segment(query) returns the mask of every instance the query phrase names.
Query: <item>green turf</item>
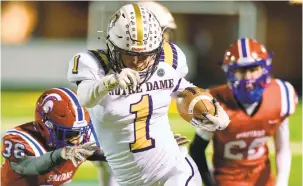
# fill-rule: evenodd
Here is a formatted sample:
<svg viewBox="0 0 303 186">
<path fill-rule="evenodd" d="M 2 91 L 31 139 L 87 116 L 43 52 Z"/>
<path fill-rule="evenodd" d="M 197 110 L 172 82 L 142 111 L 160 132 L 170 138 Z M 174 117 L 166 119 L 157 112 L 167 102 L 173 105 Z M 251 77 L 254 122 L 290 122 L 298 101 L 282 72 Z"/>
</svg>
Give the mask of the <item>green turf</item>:
<svg viewBox="0 0 303 186">
<path fill-rule="evenodd" d="M 72 179 L 76 181 L 92 180 L 98 180 L 98 173 L 97 166 L 89 164 L 92 166 L 84 166 L 80 167 L 80 169 L 76 172 L 75 176 L 76 177 Z M 89 174 L 86 173 L 90 172 L 89 173 Z"/>
<path fill-rule="evenodd" d="M 1 95 L 1 132 L 5 129 L 13 127 L 21 123 L 15 122 L 21 120 L 19 121 L 25 122 L 26 120 L 30 120 L 34 118 L 34 112 L 35 104 L 37 99 L 41 93 L 41 91 L 30 92 L 30 91 L 21 92 L 3 91 Z M 97 168 L 93 165 L 88 166 L 81 166 L 73 179 L 74 182 L 71 184 L 67 184 L 72 186 L 79 185 L 96 185 L 97 181 Z M 302 142 L 302 101 L 300 101 L 295 114 L 290 117 L 290 136 L 291 142 Z M 298 154 L 294 154 L 292 157 L 292 164 L 291 173 L 289 181 L 290 186 L 302 185 L 302 153 Z M 194 128 L 189 124 L 176 115 L 170 115 L 170 120 L 172 124 L 172 128 L 175 133 L 180 133 L 186 136 L 190 139 L 192 139 L 194 134 Z M 274 169 L 275 162 L 271 154 L 272 164 Z"/>
</svg>

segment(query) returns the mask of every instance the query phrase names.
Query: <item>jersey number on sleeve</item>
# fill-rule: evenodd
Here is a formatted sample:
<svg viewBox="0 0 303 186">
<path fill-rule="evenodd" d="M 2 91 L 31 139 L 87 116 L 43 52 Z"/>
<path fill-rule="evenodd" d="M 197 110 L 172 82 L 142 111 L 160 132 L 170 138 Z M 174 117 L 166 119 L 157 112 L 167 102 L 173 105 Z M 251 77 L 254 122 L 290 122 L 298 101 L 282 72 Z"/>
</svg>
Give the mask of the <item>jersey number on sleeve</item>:
<svg viewBox="0 0 303 186">
<path fill-rule="evenodd" d="M 20 158 L 24 157 L 25 153 L 24 154 L 25 146 L 23 144 L 19 143 L 13 144 L 10 140 L 6 140 L 4 141 L 5 147 L 5 148 L 2 154 L 5 158 L 8 158 L 12 156 L 13 154 L 14 156 L 14 157 L 18 159 L 19 158 Z"/>
<path fill-rule="evenodd" d="M 135 139 L 133 143 L 130 143 L 130 150 L 135 153 L 136 152 L 141 152 L 155 147 L 155 142 L 153 138 L 149 137 L 149 128 L 150 120 L 152 113 L 153 110 L 152 99 L 150 95 L 143 95 L 140 101 L 131 105 L 130 108 L 130 112 L 136 116 L 134 122 L 134 135 Z"/>
<path fill-rule="evenodd" d="M 241 160 L 245 158 L 250 159 L 256 159 L 260 157 L 265 153 L 265 149 L 264 145 L 268 140 L 271 137 L 266 136 L 264 137 L 256 138 L 249 144 L 244 140 L 231 141 L 225 144 L 224 149 L 224 157 L 230 159 L 237 160 Z M 247 156 L 246 158 L 243 153 L 240 153 L 232 152 L 232 149 L 238 148 L 240 150 L 246 148 L 247 148 L 248 145 L 248 149 Z"/>
<path fill-rule="evenodd" d="M 74 65 L 72 71 L 73 74 L 77 74 L 78 72 L 78 67 L 80 55 L 78 55 L 74 57 Z"/>
</svg>

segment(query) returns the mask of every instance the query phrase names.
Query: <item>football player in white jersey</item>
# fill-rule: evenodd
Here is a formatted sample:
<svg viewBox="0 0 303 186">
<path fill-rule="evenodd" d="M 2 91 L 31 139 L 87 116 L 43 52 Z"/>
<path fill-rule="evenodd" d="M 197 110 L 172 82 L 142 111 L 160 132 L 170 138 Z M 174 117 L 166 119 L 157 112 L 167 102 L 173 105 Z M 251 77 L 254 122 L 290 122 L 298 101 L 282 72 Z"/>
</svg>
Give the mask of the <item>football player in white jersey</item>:
<svg viewBox="0 0 303 186">
<path fill-rule="evenodd" d="M 137 3 L 145 7 L 151 11 L 155 16 L 159 22 L 161 27 L 163 31 L 163 36 L 164 40 L 171 42 L 173 40 L 174 36 L 174 32 L 176 31 L 177 27 L 174 18 L 168 9 L 168 8 L 157 2 L 149 1 L 142 1 Z M 184 145 L 187 143 L 180 143 L 179 148 L 187 157 L 189 161 L 193 161 L 190 155 L 188 155 L 188 150 L 186 146 Z M 180 140 L 182 142 L 189 142 L 189 140 L 187 140 L 186 136 L 182 136 L 182 141 Z M 198 172 L 198 166 L 197 168 L 194 164 L 193 166 L 194 170 Z M 178 135 L 179 134 L 174 135 L 177 137 Z M 106 163 L 103 161 L 102 161 L 102 162 Z"/>
<path fill-rule="evenodd" d="M 177 28 L 174 18 L 170 12 L 169 12 L 168 8 L 157 2 L 147 1 L 141 1 L 137 3 L 145 7 L 151 11 L 155 16 L 159 22 L 160 25 L 163 31 L 163 36 L 164 40 L 168 41 L 172 41 L 174 37 L 174 33 Z M 104 186 L 114 186 L 118 185 L 115 180 L 109 167 L 108 163 L 105 161 L 102 161 L 98 162 L 93 162 L 98 165 L 99 177 L 99 185 Z M 188 154 L 188 150 L 186 146 L 185 146 L 189 141 L 186 136 L 182 136 L 179 134 L 174 134 L 174 136 L 179 146 L 179 148 L 182 152 L 186 154 L 189 161 L 193 161 L 191 157 Z M 194 167 L 194 171 L 198 171 L 197 167 L 193 165 Z"/>
<path fill-rule="evenodd" d="M 176 45 L 163 41 L 162 29 L 154 14 L 139 4 L 128 4 L 119 9 L 112 18 L 108 26 L 106 42 L 108 50 L 92 50 L 76 54 L 70 62 L 68 72 L 68 80 L 78 85 L 77 93 L 81 105 L 91 108 L 90 115 L 94 124 L 98 126 L 98 134 L 107 160 L 119 185 L 201 185 L 200 173 L 194 171 L 192 164 L 179 149 L 177 143 L 171 130 L 168 118 L 168 108 L 172 97 L 176 97 L 181 90 L 194 86 L 183 78 L 187 73 L 187 68 L 185 55 Z M 213 125 L 209 125 L 205 128 L 203 123 L 195 119 L 191 121 L 193 125 L 209 130 L 223 129 L 230 123 L 229 118 L 220 105 L 216 104 L 217 110 L 217 116 L 205 115 Z"/>
</svg>

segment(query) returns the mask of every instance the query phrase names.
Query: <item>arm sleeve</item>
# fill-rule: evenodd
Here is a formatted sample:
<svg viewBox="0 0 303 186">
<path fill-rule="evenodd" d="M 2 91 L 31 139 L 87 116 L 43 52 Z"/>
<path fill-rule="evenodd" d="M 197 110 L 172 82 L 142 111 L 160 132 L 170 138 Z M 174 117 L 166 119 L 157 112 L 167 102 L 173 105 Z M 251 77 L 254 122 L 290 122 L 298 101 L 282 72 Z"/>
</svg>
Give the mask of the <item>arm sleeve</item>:
<svg viewBox="0 0 303 186">
<path fill-rule="evenodd" d="M 185 88 L 190 87 L 195 87 L 195 86 L 184 78 L 180 78 L 173 91 L 172 92 L 171 96 L 174 98 L 177 98 L 179 93 L 183 91 Z"/>
<path fill-rule="evenodd" d="M 39 157 L 29 156 L 27 156 L 21 159 L 18 163 L 14 162 L 10 162 L 10 164 L 13 170 L 19 174 L 32 176 L 37 175 L 41 175 L 45 174 L 49 172 L 56 166 L 60 164 L 66 160 L 62 159 L 60 154 L 62 149 L 57 149 L 57 150 L 46 153 Z"/>
<path fill-rule="evenodd" d="M 197 130 L 201 130 L 196 133 L 193 141 L 190 146 L 190 154 L 192 158 L 195 162 L 196 163 L 199 170 L 200 174 L 202 178 L 203 183 L 207 186 L 215 185 L 214 184 L 214 182 L 211 177 L 207 163 L 205 151 L 207 146 L 208 146 L 211 134 L 205 131 L 202 131 L 201 129 L 197 129 Z M 201 136 L 202 133 L 202 138 Z"/>
<path fill-rule="evenodd" d="M 172 45 L 173 51 L 176 51 L 177 55 L 175 56 L 177 56 L 175 60 L 177 61 L 175 64 L 175 69 L 177 73 L 177 79 L 175 80 L 177 83 L 175 85 L 171 95 L 173 98 L 177 98 L 178 94 L 188 87 L 196 87 L 196 86 L 185 78 L 188 72 L 188 67 L 186 57 L 182 50 L 176 45 L 174 44 L 169 44 Z"/>
<path fill-rule="evenodd" d="M 94 51 L 94 53 L 88 52 L 84 52 L 76 54 L 70 61 L 68 70 L 67 74 L 67 78 L 70 82 L 75 83 L 78 85 L 77 93 L 78 99 L 81 105 L 81 106 L 90 108 L 94 106 L 102 100 L 104 96 L 109 92 L 105 89 L 103 81 L 105 77 L 109 70 L 108 66 L 104 61 L 108 61 L 105 55 L 99 51 Z M 99 61 L 98 56 L 102 56 Z"/>
<path fill-rule="evenodd" d="M 188 71 L 187 61 L 186 57 L 184 53 L 178 46 L 174 44 L 175 45 L 173 45 L 177 53 L 178 58 L 177 60 L 177 62 L 178 60 L 176 70 L 178 73 L 180 78 L 183 78 L 187 75 Z"/>
<path fill-rule="evenodd" d="M 90 108 L 96 105 L 97 104 L 107 95 L 108 91 L 109 90 L 106 90 L 103 83 L 103 79 L 101 80 L 85 80 L 83 81 L 78 85 L 77 94 L 80 105 L 84 107 Z"/>
<path fill-rule="evenodd" d="M 186 57 L 184 53 L 177 45 L 173 44 L 171 44 L 176 52 L 177 54 L 177 63 L 176 67 L 177 77 L 177 83 L 174 88 L 171 95 L 173 98 L 177 98 L 177 95 L 181 92 L 187 87 L 193 87 L 194 85 L 190 82 L 185 79 L 186 74 L 187 76 L 188 70 L 188 69 Z"/>
<path fill-rule="evenodd" d="M 291 154 L 289 136 L 289 129 L 288 124 L 289 122 L 287 117 L 282 123 L 278 129 L 274 137 L 276 153 L 276 160 L 277 178 L 276 180 L 277 186 L 287 186 L 288 184 L 288 180 L 290 172 L 291 164 Z"/>
</svg>

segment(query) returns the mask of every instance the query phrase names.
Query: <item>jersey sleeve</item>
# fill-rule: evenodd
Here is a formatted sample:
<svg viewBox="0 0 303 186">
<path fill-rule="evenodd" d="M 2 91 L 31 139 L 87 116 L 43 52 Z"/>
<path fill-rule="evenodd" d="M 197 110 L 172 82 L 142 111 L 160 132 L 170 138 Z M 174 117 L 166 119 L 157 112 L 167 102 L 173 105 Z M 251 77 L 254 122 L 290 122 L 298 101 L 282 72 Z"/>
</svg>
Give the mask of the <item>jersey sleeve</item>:
<svg viewBox="0 0 303 186">
<path fill-rule="evenodd" d="M 187 74 L 188 73 L 188 69 L 186 57 L 182 50 L 176 45 L 173 44 L 174 47 L 177 52 L 178 60 L 177 59 L 178 63 L 176 70 L 179 73 L 180 77 L 180 78 L 184 78 Z"/>
<path fill-rule="evenodd" d="M 188 81 L 184 78 L 180 78 L 176 84 L 172 92 L 171 96 L 174 98 L 176 98 L 178 94 L 184 90 L 185 88 L 190 87 L 195 87 L 195 85 L 194 85 L 190 82 Z"/>
<path fill-rule="evenodd" d="M 109 71 L 109 61 L 107 56 L 105 52 L 101 50 L 89 50 L 89 51 L 78 53 L 75 55 L 73 57 L 69 62 L 68 70 L 67 74 L 67 78 L 70 82 L 75 83 L 79 81 L 88 80 L 98 80 L 105 76 Z"/>
<path fill-rule="evenodd" d="M 31 136 L 28 134 L 24 132 L 13 129 L 8 131 L 3 135 L 2 142 L 1 152 L 2 156 L 9 161 L 14 162 L 18 162 L 23 158 L 27 156 L 33 156 L 38 157 L 46 153 L 45 149 Z"/>
<path fill-rule="evenodd" d="M 164 61 L 166 63 L 176 70 L 178 78 L 178 79 L 183 78 L 187 75 L 188 71 L 188 68 L 185 54 L 183 52 L 178 46 L 172 43 L 166 42 L 164 42 L 163 47 L 163 51 L 161 54 L 160 61 Z"/>
<path fill-rule="evenodd" d="M 277 84 L 278 83 L 280 90 L 281 94 L 281 105 L 280 116 L 283 117 L 287 117 L 291 115 L 295 112 L 297 104 L 298 104 L 298 97 L 296 92 L 294 88 L 289 82 L 276 79 Z"/>
<path fill-rule="evenodd" d="M 165 62 L 166 63 L 174 69 L 176 73 L 174 87 L 172 91 L 172 97 L 176 98 L 179 92 L 183 91 L 186 87 L 190 87 L 195 86 L 190 82 L 185 79 L 185 77 L 188 72 L 188 68 L 185 54 L 183 52 L 178 46 L 172 43 L 166 42 L 163 45 L 163 51 L 161 55 L 160 60 Z"/>
</svg>

